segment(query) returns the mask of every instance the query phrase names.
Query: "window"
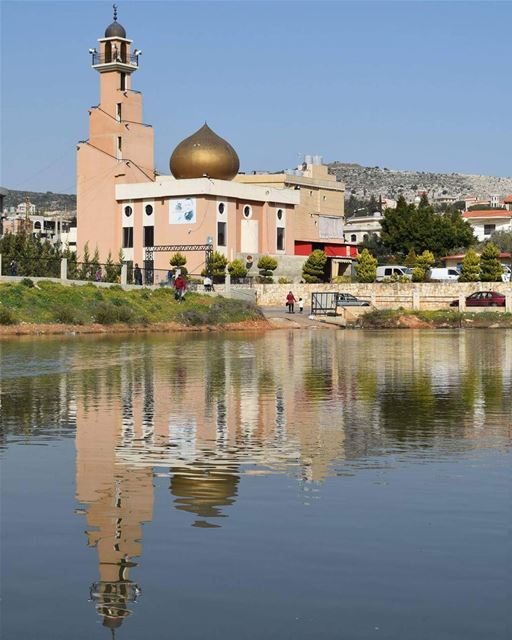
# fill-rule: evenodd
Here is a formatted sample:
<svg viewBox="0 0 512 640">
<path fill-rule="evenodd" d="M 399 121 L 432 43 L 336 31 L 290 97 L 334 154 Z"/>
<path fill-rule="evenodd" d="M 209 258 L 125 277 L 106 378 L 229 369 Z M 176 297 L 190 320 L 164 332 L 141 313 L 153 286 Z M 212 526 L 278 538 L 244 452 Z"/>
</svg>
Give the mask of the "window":
<svg viewBox="0 0 512 640">
<path fill-rule="evenodd" d="M 284 251 L 285 249 L 285 229 L 281 227 L 277 228 L 277 250 L 280 251 Z"/>
<path fill-rule="evenodd" d="M 484 227 L 484 235 L 490 235 L 495 231 L 496 227 L 496 225 L 494 224 L 485 224 Z"/>
<path fill-rule="evenodd" d="M 127 90 L 126 89 L 126 74 L 125 72 L 121 72 L 120 75 L 120 89 L 123 91 Z"/>
<path fill-rule="evenodd" d="M 277 212 L 277 218 L 280 222 L 283 218 L 283 211 L 282 209 L 278 209 Z"/>
<path fill-rule="evenodd" d="M 121 114 L 122 112 L 122 105 L 121 103 L 117 103 L 116 106 L 116 117 L 117 121 L 121 122 L 122 118 Z"/>
<path fill-rule="evenodd" d="M 123 248 L 133 248 L 133 227 L 124 227 L 123 230 Z"/>
<path fill-rule="evenodd" d="M 131 206 L 128 205 L 124 207 L 124 213 L 126 217 L 130 217 L 131 216 L 133 211 Z"/>
<path fill-rule="evenodd" d="M 119 135 L 119 137 L 117 137 L 117 149 L 116 156 L 118 160 L 122 159 L 122 139 Z"/>
<path fill-rule="evenodd" d="M 356 234 L 353 234 L 350 236 L 351 242 L 355 242 L 357 241 L 357 237 Z"/>
<path fill-rule="evenodd" d="M 245 205 L 243 208 L 243 214 L 245 218 L 250 218 L 252 214 L 252 209 L 250 205 Z"/>
<path fill-rule="evenodd" d="M 144 231 L 144 247 L 150 247 L 154 246 L 154 226 L 145 226 L 143 227 Z"/>
<path fill-rule="evenodd" d="M 222 202 L 221 201 L 218 205 L 218 212 L 219 214 L 223 214 L 225 210 L 225 204 Z"/>
<path fill-rule="evenodd" d="M 226 223 L 224 222 L 218 222 L 217 225 L 217 245 L 220 246 L 226 246 Z"/>
<path fill-rule="evenodd" d="M 327 216 L 319 215 L 319 237 L 323 239 L 327 239 L 331 238 L 342 239 L 343 237 L 343 221 L 341 217 Z"/>
<path fill-rule="evenodd" d="M 149 204 L 145 206 L 145 212 L 147 216 L 151 216 L 153 213 L 153 206 Z"/>
</svg>

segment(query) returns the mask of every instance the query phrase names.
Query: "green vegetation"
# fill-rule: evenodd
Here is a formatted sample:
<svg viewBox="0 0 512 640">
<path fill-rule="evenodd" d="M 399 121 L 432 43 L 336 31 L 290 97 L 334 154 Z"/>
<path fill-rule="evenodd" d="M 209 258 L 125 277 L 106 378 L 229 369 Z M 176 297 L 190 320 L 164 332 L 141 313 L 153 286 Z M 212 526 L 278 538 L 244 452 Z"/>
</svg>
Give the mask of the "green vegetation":
<svg viewBox="0 0 512 640">
<path fill-rule="evenodd" d="M 186 267 L 185 267 L 187 260 L 186 256 L 182 254 L 182 253 L 178 251 L 172 255 L 169 261 L 170 266 L 175 269 L 180 269 L 181 275 L 185 276 L 189 273 Z"/>
<path fill-rule="evenodd" d="M 500 261 L 500 249 L 492 242 L 488 242 L 485 246 L 480 257 L 480 280 L 483 282 L 500 282 L 503 271 Z"/>
<path fill-rule="evenodd" d="M 498 325 L 502 327 L 512 327 L 512 313 L 480 312 L 476 313 L 466 312 L 450 309 L 430 311 L 417 311 L 402 309 L 373 310 L 359 317 L 358 321 L 363 328 L 374 329 L 407 328 L 414 326 L 410 321 L 416 321 L 424 326 L 426 324 L 433 328 L 489 327 L 491 325 Z"/>
<path fill-rule="evenodd" d="M 127 291 L 116 285 L 109 288 L 98 288 L 92 284 L 67 286 L 49 281 L 41 281 L 34 288 L 20 283 L 10 283 L 0 284 L 0 324 L 13 324 L 19 322 L 42 324 L 47 323 L 86 324 L 92 323 L 111 324 L 118 323 L 146 325 L 156 323 L 175 322 L 187 325 L 213 325 L 251 320 L 262 319 L 262 314 L 255 305 L 246 302 L 218 297 L 214 298 L 188 292 L 183 303 L 177 303 L 174 298 L 174 292 L 170 287 L 153 290 L 143 288 Z"/>
<path fill-rule="evenodd" d="M 212 278 L 214 283 L 221 283 L 225 281 L 226 268 L 228 261 L 226 257 L 221 253 L 215 250 L 212 256 Z M 202 272 L 201 275 L 205 276 L 207 273 L 206 267 Z"/>
<path fill-rule="evenodd" d="M 314 250 L 307 259 L 303 267 L 303 272 L 302 272 L 304 280 L 308 283 L 317 283 L 326 281 L 326 273 L 325 273 L 327 261 L 327 257 L 324 251 L 320 250 Z"/>
<path fill-rule="evenodd" d="M 426 279 L 428 271 L 435 263 L 435 258 L 432 252 L 425 250 L 416 258 L 416 262 L 413 268 L 412 277 L 413 282 L 424 282 Z"/>
<path fill-rule="evenodd" d="M 476 242 L 471 225 L 461 217 L 461 213 L 456 210 L 451 210 L 441 214 L 437 214 L 424 195 L 418 205 L 408 204 L 401 195 L 397 201 L 397 209 L 385 209 L 382 223 L 381 239 L 370 238 L 362 244 L 378 257 L 385 255 L 393 255 L 400 264 L 413 251 L 418 255 L 426 250 L 433 252 L 436 259 L 448 254 L 455 248 L 467 248 Z"/>
<path fill-rule="evenodd" d="M 263 283 L 273 283 L 273 272 L 277 269 L 278 263 L 276 259 L 268 255 L 264 255 L 259 258 L 257 265 L 259 272 L 259 281 Z"/>
<path fill-rule="evenodd" d="M 471 248 L 466 254 L 463 260 L 461 270 L 461 274 L 459 280 L 461 282 L 478 282 L 480 275 L 480 256 Z"/>
<path fill-rule="evenodd" d="M 512 232 L 500 231 L 492 233 L 490 240 L 502 251 L 505 252 L 512 253 Z"/>
<path fill-rule="evenodd" d="M 370 283 L 374 282 L 376 278 L 377 260 L 371 255 L 366 247 L 358 256 L 355 268 L 358 282 L 366 283 Z"/>
<path fill-rule="evenodd" d="M 229 273 L 232 278 L 246 278 L 248 271 L 244 263 L 241 259 L 236 259 L 229 263 L 227 268 Z"/>
</svg>

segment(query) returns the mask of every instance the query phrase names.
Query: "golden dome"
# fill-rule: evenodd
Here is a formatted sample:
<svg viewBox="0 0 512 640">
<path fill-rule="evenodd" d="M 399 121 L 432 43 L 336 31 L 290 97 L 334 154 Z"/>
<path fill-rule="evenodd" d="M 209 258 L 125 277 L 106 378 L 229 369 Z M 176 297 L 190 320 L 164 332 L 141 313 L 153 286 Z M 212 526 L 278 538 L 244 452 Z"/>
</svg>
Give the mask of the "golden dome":
<svg viewBox="0 0 512 640">
<path fill-rule="evenodd" d="M 198 131 L 178 144 L 170 157 L 170 170 L 175 178 L 181 179 L 206 177 L 224 180 L 231 180 L 237 175 L 239 168 L 239 159 L 237 153 L 229 143 L 211 130 L 206 123 Z"/>
</svg>

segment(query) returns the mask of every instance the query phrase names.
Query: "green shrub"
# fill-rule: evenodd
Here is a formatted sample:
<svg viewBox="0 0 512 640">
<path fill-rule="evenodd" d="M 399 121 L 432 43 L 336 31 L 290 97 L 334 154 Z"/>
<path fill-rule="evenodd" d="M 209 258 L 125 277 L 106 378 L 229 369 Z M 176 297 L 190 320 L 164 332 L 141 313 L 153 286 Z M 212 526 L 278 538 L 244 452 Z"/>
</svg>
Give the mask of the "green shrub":
<svg viewBox="0 0 512 640">
<path fill-rule="evenodd" d="M 268 255 L 264 255 L 259 258 L 257 265 L 259 272 L 259 281 L 263 283 L 273 283 L 273 272 L 277 269 L 278 263 L 276 259 Z"/>
<path fill-rule="evenodd" d="M 118 321 L 118 308 L 110 302 L 99 302 L 94 310 L 94 318 L 95 322 L 102 324 L 112 324 Z"/>
<path fill-rule="evenodd" d="M 53 319 L 58 322 L 64 324 L 83 324 L 83 320 L 79 312 L 76 308 L 69 304 L 65 304 L 58 307 L 53 313 Z"/>
<path fill-rule="evenodd" d="M 374 282 L 376 278 L 377 261 L 366 248 L 357 256 L 357 263 L 355 268 L 358 282 L 366 283 L 370 283 Z"/>
<path fill-rule="evenodd" d="M 25 277 L 20 282 L 20 284 L 29 288 L 34 288 L 34 283 L 32 279 Z"/>
<path fill-rule="evenodd" d="M 243 278 L 247 276 L 248 271 L 244 263 L 241 259 L 236 259 L 229 263 L 227 268 L 229 273 L 232 278 Z"/>
<path fill-rule="evenodd" d="M 303 277 L 306 282 L 311 283 L 315 283 L 324 282 L 326 279 L 325 271 L 327 262 L 327 257 L 324 251 L 320 250 L 314 250 L 307 259 L 303 267 Z"/>
<path fill-rule="evenodd" d="M 134 314 L 132 308 L 125 304 L 118 306 L 117 309 L 117 318 L 119 322 L 129 323 L 133 322 L 134 318 Z"/>
<path fill-rule="evenodd" d="M 350 276 L 343 275 L 341 276 L 335 276 L 332 281 L 333 283 L 338 284 L 342 284 L 351 283 L 352 281 Z"/>
<path fill-rule="evenodd" d="M 478 254 L 471 248 L 466 254 L 463 260 L 461 270 L 461 274 L 459 280 L 461 282 L 477 282 L 480 277 L 480 258 Z"/>
<path fill-rule="evenodd" d="M 279 277 L 278 279 L 278 283 L 281 284 L 293 284 L 293 280 L 286 277 Z"/>
<path fill-rule="evenodd" d="M 17 323 L 17 318 L 12 310 L 5 307 L 0 306 L 0 325 L 12 325 Z"/>
<path fill-rule="evenodd" d="M 500 282 L 503 271 L 500 261 L 500 249 L 492 242 L 488 242 L 483 249 L 480 259 L 480 278 L 482 282 Z"/>
</svg>

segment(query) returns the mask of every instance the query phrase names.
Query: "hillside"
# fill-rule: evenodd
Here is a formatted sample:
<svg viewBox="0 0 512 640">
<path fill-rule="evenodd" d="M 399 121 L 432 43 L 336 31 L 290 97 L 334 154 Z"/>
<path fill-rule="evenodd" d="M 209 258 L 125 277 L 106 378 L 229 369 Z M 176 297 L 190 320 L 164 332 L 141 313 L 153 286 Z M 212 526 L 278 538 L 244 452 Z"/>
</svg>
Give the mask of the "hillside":
<svg viewBox="0 0 512 640">
<path fill-rule="evenodd" d="M 65 194 L 61 194 L 50 192 L 40 193 L 42 192 L 30 192 L 15 190 L 8 190 L 4 200 L 4 208 L 16 207 L 28 197 L 31 203 L 35 205 L 37 212 L 52 211 L 72 211 L 76 210 L 76 195 Z"/>
<path fill-rule="evenodd" d="M 377 167 L 366 167 L 356 164 L 334 162 L 329 165 L 330 173 L 336 175 L 338 179 L 345 183 L 347 198 L 352 194 L 360 198 L 365 198 L 372 195 L 385 197 L 396 198 L 401 192 L 407 200 L 412 200 L 416 195 L 418 191 L 426 191 L 431 200 L 437 197 L 452 196 L 458 198 L 462 196 L 471 195 L 484 199 L 494 194 L 506 195 L 512 192 L 512 177 L 499 177 L 453 173 L 448 174 L 428 172 L 401 171 Z"/>
</svg>

